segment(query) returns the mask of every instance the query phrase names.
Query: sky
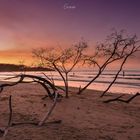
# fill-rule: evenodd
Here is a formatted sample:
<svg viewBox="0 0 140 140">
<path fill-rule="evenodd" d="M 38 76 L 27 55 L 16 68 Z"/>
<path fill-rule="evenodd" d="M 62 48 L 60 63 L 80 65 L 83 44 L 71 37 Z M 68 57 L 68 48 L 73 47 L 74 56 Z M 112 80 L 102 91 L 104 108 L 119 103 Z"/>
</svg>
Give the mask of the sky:
<svg viewBox="0 0 140 140">
<path fill-rule="evenodd" d="M 101 42 L 111 33 L 111 29 L 114 28 L 117 30 L 125 29 L 128 33 L 132 34 L 136 34 L 140 39 L 140 15 L 139 17 L 140 9 L 140 0 L 0 0 L 0 63 L 19 63 L 19 61 L 24 59 L 26 64 L 32 64 L 31 56 L 32 57 L 31 53 L 33 48 L 48 47 L 55 47 L 59 46 L 64 47 L 70 46 L 78 41 L 82 38 L 88 41 L 91 47 L 95 47 L 96 42 Z M 134 60 L 133 65 L 138 67 L 137 62 L 138 64 L 139 53 Z"/>
</svg>

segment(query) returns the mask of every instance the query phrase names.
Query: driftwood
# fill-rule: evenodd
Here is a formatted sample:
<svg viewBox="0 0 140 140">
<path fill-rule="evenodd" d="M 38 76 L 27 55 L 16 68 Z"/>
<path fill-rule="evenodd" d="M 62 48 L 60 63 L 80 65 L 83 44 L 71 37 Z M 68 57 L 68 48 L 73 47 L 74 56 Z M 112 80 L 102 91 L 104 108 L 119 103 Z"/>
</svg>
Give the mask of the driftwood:
<svg viewBox="0 0 140 140">
<path fill-rule="evenodd" d="M 39 84 L 45 89 L 48 94 L 47 96 L 50 97 L 51 100 L 53 100 L 53 103 L 51 107 L 47 113 L 45 114 L 41 120 L 42 121 L 36 122 L 26 122 L 12 123 L 13 110 L 12 107 L 12 95 L 10 95 L 9 100 L 9 118 L 7 127 L 6 127 L 2 130 L 1 128 L 0 131 L 0 137 L 4 137 L 4 135 L 5 137 L 8 132 L 10 126 L 11 127 L 17 125 L 28 124 L 41 126 L 45 124 L 45 123 L 48 119 L 54 109 L 56 105 L 57 101 L 58 98 L 62 96 L 57 92 L 57 89 L 54 84 L 50 81 L 44 78 L 38 76 L 22 74 L 11 78 L 7 78 L 9 79 L 16 78 L 21 78 L 17 81 L 12 83 L 1 84 L 0 87 L 0 93 L 2 92 L 5 87 L 15 86 L 16 85 L 20 83 L 23 83 L 25 78 L 31 78 L 33 81 L 30 82 L 35 82 Z M 59 120 L 57 121 L 49 122 L 46 124 L 51 123 L 61 123 L 61 120 Z"/>
<path fill-rule="evenodd" d="M 39 123 L 39 124 L 37 125 L 42 126 L 49 117 L 51 114 L 53 110 L 56 105 L 57 100 L 58 96 L 58 93 L 56 92 L 53 105 L 52 106 L 49 111 L 45 114 L 43 118 Z"/>
<path fill-rule="evenodd" d="M 3 137 L 4 133 L 4 130 L 0 129 L 0 137 Z"/>
<path fill-rule="evenodd" d="M 52 106 L 49 110 L 44 116 L 39 123 L 30 122 L 18 123 L 12 123 L 12 112 L 13 114 L 12 107 L 12 97 L 10 94 L 9 103 L 9 109 L 10 111 L 9 116 L 8 127 L 7 128 L 11 126 L 25 124 L 29 124 L 42 126 L 47 120 L 51 114 L 56 105 L 58 96 L 58 93 L 56 92 L 53 104 Z M 58 123 L 58 121 L 55 121 L 55 123 Z M 60 120 L 59 121 L 60 123 Z"/>
<path fill-rule="evenodd" d="M 12 123 L 11 126 L 20 125 L 33 125 L 38 126 L 39 123 L 37 122 L 14 122 L 16 123 Z M 49 124 L 59 124 L 63 121 L 61 120 L 55 120 L 57 121 L 53 121 L 42 124 L 45 126 Z"/>
<path fill-rule="evenodd" d="M 11 126 L 12 116 L 12 111 L 13 113 L 12 106 L 12 96 L 10 94 L 9 101 L 9 117 L 8 126 Z"/>
<path fill-rule="evenodd" d="M 140 95 L 140 93 L 138 92 L 131 97 L 125 100 L 124 99 L 120 99 L 124 96 L 124 94 L 116 98 L 107 100 L 102 102 L 107 103 L 108 103 L 116 101 L 124 102 L 125 103 L 129 103 L 135 98 Z"/>
<path fill-rule="evenodd" d="M 0 137 L 5 137 L 8 132 L 10 125 L 11 127 L 12 114 L 12 96 L 10 94 L 9 101 L 9 115 L 8 126 L 3 129 L 5 130 L 1 130 L 0 128 Z"/>
<path fill-rule="evenodd" d="M 54 94 L 57 89 L 53 84 L 54 83 L 52 83 L 46 79 L 45 78 L 33 75 L 32 75 L 20 74 L 22 75 L 18 75 L 14 77 L 9 78 L 7 79 L 20 78 L 17 82 L 15 82 L 3 84 L 0 85 L 0 92 L 2 92 L 5 87 L 14 86 L 20 83 L 23 83 L 25 78 L 29 78 L 33 80 L 32 82 L 34 82 L 38 83 L 45 89 L 48 94 L 48 95 L 51 99 L 54 98 Z M 49 90 L 49 86 L 53 91 L 53 93 L 51 93 L 50 88 Z"/>
</svg>

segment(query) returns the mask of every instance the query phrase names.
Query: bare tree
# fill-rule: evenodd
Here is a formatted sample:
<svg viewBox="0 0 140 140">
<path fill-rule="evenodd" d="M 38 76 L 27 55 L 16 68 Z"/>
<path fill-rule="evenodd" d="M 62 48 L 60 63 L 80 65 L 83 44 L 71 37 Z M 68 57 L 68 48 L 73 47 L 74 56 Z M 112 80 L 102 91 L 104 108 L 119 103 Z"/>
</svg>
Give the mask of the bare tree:
<svg viewBox="0 0 140 140">
<path fill-rule="evenodd" d="M 140 47 L 139 42 L 137 39 L 136 35 L 132 36 L 128 36 L 124 34 L 124 31 L 120 31 L 119 33 L 115 31 L 110 35 L 104 43 L 97 45 L 96 50 L 94 55 L 90 56 L 86 56 L 85 62 L 87 62 L 91 65 L 93 65 L 97 68 L 98 72 L 97 72 L 96 76 L 94 76 L 90 82 L 82 88 L 80 89 L 79 90 L 78 94 L 81 94 L 86 88 L 97 80 L 100 76 L 109 66 L 117 61 L 119 67 L 113 79 L 108 86 L 106 90 L 102 93 L 101 97 L 104 96 L 111 87 L 115 82 L 118 77 L 119 74 L 122 70 L 124 65 L 128 59 L 129 58 L 135 53 L 139 51 L 140 51 Z M 98 60 L 101 59 L 102 59 L 102 61 Z"/>
<path fill-rule="evenodd" d="M 58 72 L 64 83 L 65 89 L 66 97 L 68 97 L 69 87 L 69 73 L 83 60 L 85 51 L 88 46 L 86 42 L 85 41 L 81 41 L 81 42 L 77 44 L 70 48 L 66 48 L 62 50 L 62 49 L 58 48 L 60 49 L 44 49 L 42 48 L 34 50 L 33 51 L 34 56 L 37 57 L 42 64 L 43 65 L 49 67 L 54 70 Z"/>
</svg>

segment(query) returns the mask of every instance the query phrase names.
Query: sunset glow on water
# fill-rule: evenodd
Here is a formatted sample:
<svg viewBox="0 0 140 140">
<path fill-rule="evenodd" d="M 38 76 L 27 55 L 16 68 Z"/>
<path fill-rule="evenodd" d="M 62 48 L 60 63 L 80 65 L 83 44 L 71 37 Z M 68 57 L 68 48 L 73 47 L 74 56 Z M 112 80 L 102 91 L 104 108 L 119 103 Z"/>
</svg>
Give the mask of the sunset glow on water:
<svg viewBox="0 0 140 140">
<path fill-rule="evenodd" d="M 135 2 L 123 0 L 116 0 L 118 1 L 109 0 L 105 3 L 101 0 L 33 0 L 0 0 L 0 63 L 14 64 L 18 64 L 22 62 L 25 65 L 32 66 L 38 64 L 37 60 L 33 57 L 32 50 L 40 48 L 52 48 L 55 52 L 58 47 L 61 51 L 65 48 L 71 47 L 82 39 L 86 41 L 89 47 L 87 54 L 93 53 L 97 44 L 106 41 L 106 37 L 112 32 L 112 28 L 119 31 L 123 29 L 127 31 L 128 35 L 134 35 L 136 34 L 139 39 L 140 33 L 139 29 L 140 21 L 139 15 L 140 11 L 140 2 L 137 0 Z M 115 84 L 110 91 L 113 92 L 128 93 L 132 93 L 138 91 L 140 86 L 139 79 L 140 66 L 139 62 L 140 58 L 140 53 L 138 52 L 129 59 L 125 65 L 124 69 L 128 70 L 125 76 L 120 75 Z M 69 85 L 76 87 L 82 87 L 90 81 L 95 75 L 92 71 L 81 71 L 79 72 L 71 72 L 69 79 Z M 114 75 L 112 70 L 111 72 L 102 75 L 92 84 L 87 88 L 98 90 L 104 90 L 112 79 Z M 56 84 L 62 86 L 63 82 L 57 72 L 52 72 Z M 14 73 L 7 73 L 0 72 L 0 80 L 4 80 L 4 78 L 14 75 Z M 118 62 L 117 62 L 111 66 L 110 69 L 116 69 Z M 103 61 L 105 57 L 100 57 L 98 61 Z M 42 76 L 39 72 L 35 73 L 31 72 L 31 74 L 36 74 Z M 137 71 L 128 71 L 132 69 Z M 50 74 L 48 71 L 47 73 L 49 76 Z"/>
<path fill-rule="evenodd" d="M 126 71 L 124 77 L 121 72 L 116 82 L 111 88 L 109 91 L 115 93 L 126 93 L 133 94 L 140 91 L 140 71 L 136 71 L 132 70 L 133 71 Z M 69 86 L 74 87 L 82 87 L 86 85 L 92 78 L 92 77 L 96 75 L 97 72 L 96 71 L 94 72 L 90 70 L 91 71 L 75 71 L 70 73 L 69 78 Z M 88 87 L 88 89 L 92 89 L 102 91 L 106 89 L 108 85 L 113 79 L 115 75 L 116 71 L 109 71 L 105 72 L 93 83 Z M 57 72 L 45 72 L 45 74 L 51 78 L 53 77 L 54 80 L 56 85 L 60 86 L 64 86 L 64 84 L 61 78 Z M 11 81 L 13 82 L 18 80 L 19 79 L 15 79 L 5 80 L 5 78 L 12 77 L 20 73 L 15 72 L 11 73 L 12 72 L 4 72 L 6 73 L 1 72 L 0 75 L 0 81 Z M 40 76 L 45 78 L 44 74 L 41 73 L 43 72 L 26 72 L 26 74 L 28 74 Z M 30 80 L 32 79 L 26 79 L 26 81 Z"/>
</svg>

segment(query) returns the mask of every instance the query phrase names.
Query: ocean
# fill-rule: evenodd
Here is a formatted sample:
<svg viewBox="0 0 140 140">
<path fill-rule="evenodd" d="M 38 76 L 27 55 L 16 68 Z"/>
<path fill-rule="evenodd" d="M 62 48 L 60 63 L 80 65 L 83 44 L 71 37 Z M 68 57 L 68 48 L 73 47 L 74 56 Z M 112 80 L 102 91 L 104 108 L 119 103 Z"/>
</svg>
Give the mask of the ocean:
<svg viewBox="0 0 140 140">
<path fill-rule="evenodd" d="M 136 92 L 140 92 L 140 70 L 126 70 L 123 72 L 124 71 L 120 72 L 120 73 L 114 85 L 113 85 L 109 91 L 109 92 L 118 93 L 122 93 L 135 94 Z M 97 72 L 98 71 L 86 70 L 75 70 L 69 74 L 69 86 L 76 87 L 84 87 L 92 78 L 96 76 Z M 96 81 L 89 86 L 88 89 L 100 90 L 101 91 L 105 90 L 109 84 L 113 79 L 117 71 L 115 70 L 107 70 L 109 71 L 104 71 Z M 44 72 L 46 75 L 54 79 L 55 84 L 59 86 L 63 86 L 63 82 L 61 78 L 57 72 L 53 71 L 47 71 L 49 72 Z M 16 81 L 17 79 L 4 80 L 7 78 L 13 77 L 14 76 L 18 74 L 20 74 L 20 72 L 0 72 L 0 81 Z M 43 73 L 41 72 L 26 72 L 26 74 L 36 75 L 38 76 L 45 77 Z M 26 79 L 27 81 L 30 79 Z"/>
</svg>

